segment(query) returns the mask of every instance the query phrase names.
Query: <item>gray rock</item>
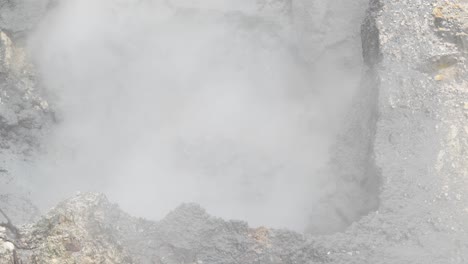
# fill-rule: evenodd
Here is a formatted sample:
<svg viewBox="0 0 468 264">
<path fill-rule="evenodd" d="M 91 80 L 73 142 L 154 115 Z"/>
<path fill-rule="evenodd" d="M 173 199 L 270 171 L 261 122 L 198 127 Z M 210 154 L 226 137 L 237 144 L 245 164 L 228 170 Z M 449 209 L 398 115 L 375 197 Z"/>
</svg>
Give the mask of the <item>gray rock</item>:
<svg viewBox="0 0 468 264">
<path fill-rule="evenodd" d="M 38 23 L 41 17 L 45 11 L 49 3 L 49 0 L 0 0 L 0 28 L 7 31 L 14 33 L 20 33 L 32 29 L 36 23 Z"/>
<path fill-rule="evenodd" d="M 12 110 L 8 108 L 4 105 L 0 105 L 0 126 L 5 127 L 10 127 L 18 125 L 18 119 L 16 115 Z"/>
<path fill-rule="evenodd" d="M 0 260 L 5 261 L 13 257 L 13 253 L 24 263 L 161 263 L 173 264 L 196 263 L 324 263 L 328 260 L 325 252 L 307 244 L 304 237 L 289 231 L 273 230 L 261 227 L 256 229 L 249 228 L 246 223 L 235 221 L 228 222 L 208 215 L 203 209 L 196 205 L 182 205 L 160 222 L 151 222 L 131 217 L 120 210 L 116 205 L 109 203 L 103 195 L 87 193 L 78 195 L 60 204 L 35 224 L 23 227 L 18 238 L 12 235 L 0 234 L 14 243 L 13 247 L 5 242 L 0 242 L 0 246 L 10 246 L 11 250 L 0 256 Z"/>
<path fill-rule="evenodd" d="M 445 19 L 455 26 L 446 29 L 459 36 L 462 18 L 466 18 L 466 3 L 458 1 L 372 1 L 362 34 L 365 60 L 369 67 L 368 81 L 364 80 L 363 88 L 375 92 L 377 106 L 368 108 L 376 114 L 372 148 L 375 164 L 381 174 L 380 203 L 377 210 L 351 226 L 346 232 L 318 240 L 334 248 L 329 255 L 333 263 L 463 263 L 468 260 L 467 217 L 466 178 L 468 165 L 466 160 L 467 140 L 466 117 L 463 113 L 463 102 L 467 101 L 466 49 L 457 41 L 441 36 L 437 24 L 440 8 Z M 456 11 L 458 15 L 448 15 Z"/>
<path fill-rule="evenodd" d="M 40 15 L 37 9 L 41 1 L 0 1 L 0 207 L 9 213 L 10 217 L 18 224 L 33 221 L 39 214 L 38 210 L 29 199 L 29 192 L 21 185 L 21 181 L 16 174 L 16 167 L 38 150 L 42 136 L 52 122 L 52 113 L 45 98 L 44 94 L 37 80 L 34 68 L 30 63 L 20 41 L 13 37 L 38 21 L 33 20 Z"/>
</svg>

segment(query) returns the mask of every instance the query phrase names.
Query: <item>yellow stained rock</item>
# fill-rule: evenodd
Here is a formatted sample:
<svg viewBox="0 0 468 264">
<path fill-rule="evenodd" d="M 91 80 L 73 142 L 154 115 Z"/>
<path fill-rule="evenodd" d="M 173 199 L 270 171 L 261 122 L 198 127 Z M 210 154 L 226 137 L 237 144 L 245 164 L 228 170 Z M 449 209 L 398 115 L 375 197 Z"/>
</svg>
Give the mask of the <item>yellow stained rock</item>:
<svg viewBox="0 0 468 264">
<path fill-rule="evenodd" d="M 434 78 L 434 80 L 439 81 L 441 81 L 445 79 L 445 76 L 440 74 L 436 75 Z"/>
<path fill-rule="evenodd" d="M 443 18 L 444 16 L 443 11 L 443 7 L 438 6 L 434 8 L 433 11 L 433 16 L 437 18 Z"/>
</svg>

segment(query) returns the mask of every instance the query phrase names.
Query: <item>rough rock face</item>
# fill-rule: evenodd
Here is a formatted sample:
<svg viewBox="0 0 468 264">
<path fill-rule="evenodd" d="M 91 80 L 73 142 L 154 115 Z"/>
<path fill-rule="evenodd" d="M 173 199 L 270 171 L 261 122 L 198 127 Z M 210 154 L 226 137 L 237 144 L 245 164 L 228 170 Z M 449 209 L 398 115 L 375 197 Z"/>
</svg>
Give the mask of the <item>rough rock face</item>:
<svg viewBox="0 0 468 264">
<path fill-rule="evenodd" d="M 369 13 L 364 25 L 362 34 L 365 61 L 370 68 L 367 83 L 362 89 L 375 89 L 377 115 L 372 149 L 375 156 L 375 164 L 381 173 L 381 183 L 380 204 L 378 210 L 351 226 L 345 233 L 326 238 L 335 249 L 329 253 L 333 263 L 464 263 L 468 260 L 467 207 L 467 146 L 466 107 L 467 95 L 466 47 L 463 40 L 466 34 L 467 2 L 458 1 L 371 1 Z"/>
<path fill-rule="evenodd" d="M 352 225 L 344 232 L 333 235 L 307 237 L 291 232 L 264 228 L 252 229 L 242 222 L 228 222 L 209 216 L 196 205 L 183 205 L 159 222 L 151 222 L 130 217 L 108 202 L 103 196 L 92 194 L 80 195 L 61 204 L 35 224 L 22 228 L 20 238 L 2 228 L 0 234 L 0 263 L 44 263 L 347 263 L 383 263 L 468 263 L 468 162 L 466 158 L 468 146 L 468 99 L 466 58 L 467 54 L 466 42 L 468 9 L 466 1 L 372 0 L 362 33 L 364 58 L 368 68 L 363 80 L 362 90 L 355 111 L 365 116 L 349 122 L 349 133 L 364 133 L 362 145 L 344 138 L 352 150 L 354 145 L 369 150 L 352 161 L 357 171 L 368 168 L 368 173 L 380 176 L 380 202 L 378 209 Z M 345 159 L 350 153 L 344 150 L 336 159 Z M 362 185 L 371 184 L 364 179 Z"/>
<path fill-rule="evenodd" d="M 23 188 L 15 175 L 16 170 L 38 149 L 41 136 L 52 121 L 52 113 L 38 82 L 35 70 L 29 61 L 23 46 L 22 39 L 24 31 L 31 28 L 35 19 L 39 18 L 40 13 L 38 8 L 42 1 L 13 1 L 0 1 L 0 208 L 8 212 L 10 216 L 17 224 L 31 222 L 39 216 L 39 211 L 34 204 L 30 201 L 27 189 Z M 7 244 L 0 252 L 10 249 L 11 245 Z"/>
<path fill-rule="evenodd" d="M 387 261 L 406 260 L 410 262 L 457 263 L 466 262 L 468 256 L 467 211 L 468 165 L 466 157 L 468 146 L 467 119 L 465 106 L 468 99 L 466 59 L 466 46 L 461 44 L 467 32 L 466 27 L 468 3 L 460 1 L 373 1 L 372 5 L 378 34 L 375 42 L 379 44 L 379 63 L 374 66 L 379 82 L 378 110 L 379 114 L 374 147 L 376 164 L 382 171 L 383 182 L 379 212 L 379 218 L 383 220 L 382 225 L 389 225 L 394 232 L 392 236 L 398 243 L 392 246 L 385 246 L 380 249 L 381 253 L 375 255 L 375 259 L 381 259 L 381 255 L 387 256 Z M 458 37 L 451 41 L 440 35 L 438 11 L 441 11 L 446 24 L 445 30 Z"/>
<path fill-rule="evenodd" d="M 20 186 L 14 176 L 14 171 L 23 160 L 28 159 L 38 148 L 41 136 L 52 121 L 52 113 L 47 102 L 42 94 L 33 66 L 29 63 L 24 50 L 19 40 L 14 40 L 11 31 L 0 30 L 0 195 L 0 206 L 11 212 L 11 217 L 20 222 L 31 221 L 32 217 L 37 214 L 37 210 L 27 198 L 27 191 Z"/>
<path fill-rule="evenodd" d="M 0 242 L 0 248 L 4 248 L 0 256 L 0 263 L 14 263 L 13 258 L 24 263 L 161 263 L 171 264 L 194 263 L 322 263 L 327 261 L 326 252 L 310 245 L 305 246 L 305 238 L 292 232 L 262 228 L 253 229 L 248 227 L 246 223 L 237 221 L 226 221 L 209 215 L 197 205 L 183 204 L 160 222 L 151 222 L 134 218 L 124 213 L 116 206 L 108 202 L 103 195 L 87 193 L 79 195 L 60 204 L 35 224 L 23 228 L 19 236 L 10 235 L 9 239 L 16 245 L 9 242 Z M 3 229 L 0 237 L 8 237 Z"/>
<path fill-rule="evenodd" d="M 7 245 L 6 253 L 0 259 L 0 263 L 22 263 L 20 262 L 8 262 L 7 260 L 13 258 L 20 260 L 24 263 L 119 263 L 133 263 L 130 257 L 126 254 L 116 238 L 117 224 L 112 222 L 119 219 L 121 213 L 108 203 L 99 195 L 85 195 L 67 201 L 59 205 L 47 215 L 33 225 L 25 227 L 18 235 L 11 234 L 0 235 L 4 237 L 10 237 L 14 245 Z"/>
</svg>

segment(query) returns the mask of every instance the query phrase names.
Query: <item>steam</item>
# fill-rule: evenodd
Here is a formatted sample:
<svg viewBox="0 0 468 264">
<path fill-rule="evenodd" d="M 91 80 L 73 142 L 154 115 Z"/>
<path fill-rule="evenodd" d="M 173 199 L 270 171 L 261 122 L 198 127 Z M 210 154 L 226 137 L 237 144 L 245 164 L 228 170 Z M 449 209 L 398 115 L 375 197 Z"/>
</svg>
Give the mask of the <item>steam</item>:
<svg viewBox="0 0 468 264">
<path fill-rule="evenodd" d="M 359 77 L 359 47 L 353 52 L 336 48 L 327 54 L 325 37 L 314 35 L 308 43 L 304 36 L 309 29 L 302 27 L 303 21 L 291 22 L 286 11 L 283 17 L 262 13 L 253 1 L 211 1 L 189 4 L 179 1 L 101 0 L 68 0 L 51 9 L 29 41 L 31 51 L 45 85 L 55 99 L 59 123 L 46 143 L 48 147 L 47 154 L 38 158 L 35 197 L 47 207 L 72 191 L 103 191 L 130 213 L 158 220 L 182 202 L 198 202 L 210 213 L 225 218 L 247 220 L 253 226 L 263 225 L 301 230 L 305 228 L 314 205 L 333 190 L 333 183 L 324 172 L 330 156 L 329 149 L 334 139 Z"/>
</svg>

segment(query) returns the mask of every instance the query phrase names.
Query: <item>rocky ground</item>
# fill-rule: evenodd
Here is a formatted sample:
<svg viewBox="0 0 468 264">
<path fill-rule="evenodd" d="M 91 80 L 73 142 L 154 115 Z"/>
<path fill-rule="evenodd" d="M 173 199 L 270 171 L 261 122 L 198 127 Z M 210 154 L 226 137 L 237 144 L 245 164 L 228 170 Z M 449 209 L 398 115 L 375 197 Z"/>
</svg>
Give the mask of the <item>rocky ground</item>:
<svg viewBox="0 0 468 264">
<path fill-rule="evenodd" d="M 468 263 L 468 257 L 468 124 L 467 44 L 468 24 L 468 2 L 460 0 L 431 1 L 413 0 L 372 0 L 362 28 L 363 54 L 367 67 L 350 121 L 337 146 L 336 164 L 343 164 L 342 160 L 351 160 L 352 165 L 346 167 L 334 166 L 336 173 L 351 182 L 361 181 L 362 187 L 380 185 L 378 209 L 350 225 L 346 231 L 331 235 L 307 236 L 288 231 L 263 228 L 251 229 L 244 222 L 222 220 L 209 215 L 197 205 L 182 205 L 161 221 L 153 222 L 131 217 L 99 194 L 80 194 L 60 204 L 35 223 L 23 226 L 17 232 L 11 228 L 0 227 L 0 263 L 292 263 Z M 8 28 L 3 15 L 2 52 L 2 104 L 0 110 L 2 152 L 27 152 L 29 148 L 24 141 L 16 143 L 15 138 L 37 137 L 40 125 L 33 120 L 45 120 L 49 113 L 47 105 L 38 92 L 27 92 L 38 86 L 33 74 L 19 63 L 9 63 L 10 58 L 22 58 L 11 43 L 15 40 L 14 28 Z M 349 199 L 349 197 L 337 197 L 333 199 Z M 2 1 L 5 6 L 12 2 Z"/>
<path fill-rule="evenodd" d="M 38 14 L 32 10 L 21 7 L 27 3 L 18 3 L 10 1 L 0 1 L 0 29 L 0 153 L 0 206 L 10 213 L 12 218 L 21 223 L 28 222 L 38 215 L 38 211 L 32 203 L 27 198 L 27 190 L 22 187 L 15 175 L 15 171 L 38 149 L 41 136 L 52 122 L 53 118 L 53 113 L 50 109 L 48 102 L 44 99 L 44 92 L 40 87 L 34 67 L 27 58 L 26 53 L 22 44 L 25 30 L 31 26 L 32 20 L 22 17 L 30 14 Z M 26 6 L 34 9 L 35 4 Z"/>
</svg>

